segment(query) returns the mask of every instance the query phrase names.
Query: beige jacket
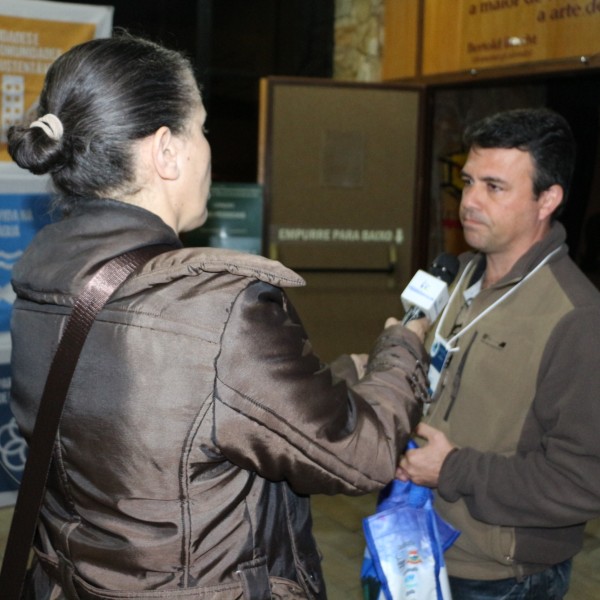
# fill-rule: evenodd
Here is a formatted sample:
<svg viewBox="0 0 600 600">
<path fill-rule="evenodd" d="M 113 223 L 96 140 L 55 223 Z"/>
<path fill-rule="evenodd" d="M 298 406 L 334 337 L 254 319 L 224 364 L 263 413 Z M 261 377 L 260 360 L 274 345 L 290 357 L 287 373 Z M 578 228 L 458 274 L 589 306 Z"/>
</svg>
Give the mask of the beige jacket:
<svg viewBox="0 0 600 600">
<path fill-rule="evenodd" d="M 564 228 L 556 222 L 550 234 L 523 256 L 502 280 L 479 293 L 467 307 L 462 292 L 483 274 L 483 256 L 465 256 L 463 262 L 474 259 L 444 317 L 440 333 L 447 339 L 458 333 L 457 348 L 442 379 L 443 385 L 427 418 L 430 424 L 443 430 L 460 450 L 451 454 L 442 469 L 435 506 L 441 515 L 463 533 L 445 555 L 450 575 L 472 579 L 501 579 L 540 571 L 573 557 L 581 547 L 585 522 L 600 515 L 600 438 L 597 431 L 600 420 L 600 294 L 568 257 Z"/>
</svg>

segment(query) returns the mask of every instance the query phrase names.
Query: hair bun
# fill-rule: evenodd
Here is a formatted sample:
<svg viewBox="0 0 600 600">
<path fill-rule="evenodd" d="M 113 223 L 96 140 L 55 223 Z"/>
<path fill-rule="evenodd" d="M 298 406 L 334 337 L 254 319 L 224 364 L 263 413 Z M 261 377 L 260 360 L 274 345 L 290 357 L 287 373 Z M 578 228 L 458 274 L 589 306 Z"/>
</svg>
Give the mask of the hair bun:
<svg viewBox="0 0 600 600">
<path fill-rule="evenodd" d="M 62 122 L 57 116 L 51 113 L 47 113 L 47 114 L 32 122 L 29 126 L 31 128 L 38 127 L 42 129 L 49 137 L 55 141 L 59 141 L 62 137 L 64 130 Z"/>
</svg>

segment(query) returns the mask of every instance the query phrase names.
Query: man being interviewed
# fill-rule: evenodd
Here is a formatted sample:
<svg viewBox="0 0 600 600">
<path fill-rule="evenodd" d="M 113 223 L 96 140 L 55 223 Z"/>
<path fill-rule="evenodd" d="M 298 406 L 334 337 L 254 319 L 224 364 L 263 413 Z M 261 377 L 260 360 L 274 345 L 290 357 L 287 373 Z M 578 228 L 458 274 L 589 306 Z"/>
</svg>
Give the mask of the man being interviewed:
<svg viewBox="0 0 600 600">
<path fill-rule="evenodd" d="M 561 599 L 568 589 L 572 557 L 580 550 L 586 521 L 600 515 L 600 439 L 597 434 L 600 406 L 597 400 L 600 387 L 600 294 L 569 258 L 564 227 L 554 219 L 566 198 L 574 164 L 574 140 L 565 119 L 546 109 L 518 109 L 488 117 L 467 130 L 464 138 L 470 151 L 462 173 L 464 187 L 460 210 L 466 241 L 476 252 L 461 256 L 461 270 L 448 305 L 434 329 L 436 348 L 448 353 L 427 418 L 416 431 L 425 440 L 421 448 L 406 452 L 397 475 L 437 489 L 436 506 L 442 516 L 463 533 L 446 555 L 454 599 Z"/>
</svg>

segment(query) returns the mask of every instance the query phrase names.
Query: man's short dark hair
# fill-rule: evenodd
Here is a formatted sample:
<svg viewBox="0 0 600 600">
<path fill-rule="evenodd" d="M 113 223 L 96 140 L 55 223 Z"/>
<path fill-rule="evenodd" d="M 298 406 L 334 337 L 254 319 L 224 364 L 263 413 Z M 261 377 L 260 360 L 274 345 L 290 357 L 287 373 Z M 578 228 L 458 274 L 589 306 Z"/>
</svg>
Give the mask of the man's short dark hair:
<svg viewBox="0 0 600 600">
<path fill-rule="evenodd" d="M 501 112 L 485 118 L 467 128 L 463 138 L 467 148 L 515 148 L 530 153 L 534 164 L 533 191 L 536 197 L 556 183 L 564 190 L 563 205 L 567 197 L 575 163 L 575 141 L 570 127 L 565 118 L 548 108 L 526 108 Z"/>
</svg>

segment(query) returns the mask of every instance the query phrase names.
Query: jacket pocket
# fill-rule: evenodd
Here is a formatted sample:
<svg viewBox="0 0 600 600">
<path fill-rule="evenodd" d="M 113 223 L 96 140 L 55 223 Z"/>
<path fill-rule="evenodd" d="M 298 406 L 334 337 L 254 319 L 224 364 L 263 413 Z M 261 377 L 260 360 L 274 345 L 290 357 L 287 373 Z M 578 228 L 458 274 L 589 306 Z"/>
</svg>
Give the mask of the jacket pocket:
<svg viewBox="0 0 600 600">
<path fill-rule="evenodd" d="M 515 533 L 515 528 L 488 524 L 471 517 L 464 500 L 460 499 L 455 502 L 448 502 L 438 495 L 435 500 L 435 504 L 440 516 L 455 526 L 461 533 L 449 551 L 461 563 L 469 562 L 474 570 L 482 569 L 486 572 L 484 577 L 481 571 L 476 577 L 474 574 L 457 576 L 470 578 L 485 578 L 497 579 L 514 576 L 509 568 L 514 565 Z"/>
<path fill-rule="evenodd" d="M 297 583 L 287 579 L 278 577 L 271 577 L 272 600 L 306 600 L 307 596 L 303 589 Z"/>
<path fill-rule="evenodd" d="M 240 578 L 243 590 L 243 596 L 244 600 L 267 600 L 272 598 L 270 587 L 269 574 L 266 562 L 266 557 L 261 557 L 245 563 L 240 563 L 236 572 Z"/>
<path fill-rule="evenodd" d="M 506 346 L 506 342 L 502 340 L 495 338 L 486 332 L 485 334 L 483 334 L 481 339 L 483 343 L 497 350 L 503 350 Z"/>
<path fill-rule="evenodd" d="M 493 554 L 492 558 L 496 559 L 501 564 L 507 566 L 512 566 L 515 562 L 514 556 L 515 548 L 515 531 L 513 527 L 491 526 L 491 540 L 490 547 L 492 550 Z"/>
</svg>

